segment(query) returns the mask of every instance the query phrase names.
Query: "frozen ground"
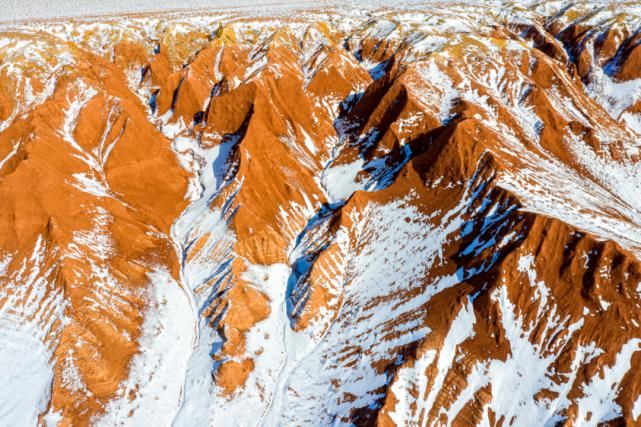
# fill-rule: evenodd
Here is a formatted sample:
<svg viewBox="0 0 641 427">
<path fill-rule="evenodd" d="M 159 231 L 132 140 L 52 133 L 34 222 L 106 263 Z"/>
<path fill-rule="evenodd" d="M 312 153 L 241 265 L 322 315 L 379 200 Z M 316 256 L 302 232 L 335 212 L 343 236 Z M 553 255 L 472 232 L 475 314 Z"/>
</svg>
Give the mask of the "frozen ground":
<svg viewBox="0 0 641 427">
<path fill-rule="evenodd" d="M 427 3 L 425 0 L 350 0 L 346 1 L 328 0 L 260 0 L 256 1 L 246 0 L 129 0 L 35 0 L 27 2 L 23 0 L 0 0 L 0 22 L 7 21 L 93 15 L 149 11 L 197 9 L 204 9 L 243 12 L 251 14 L 275 14 L 288 12 L 292 10 L 337 6 L 344 7 L 383 7 L 387 6 L 402 7 L 416 6 Z"/>
</svg>

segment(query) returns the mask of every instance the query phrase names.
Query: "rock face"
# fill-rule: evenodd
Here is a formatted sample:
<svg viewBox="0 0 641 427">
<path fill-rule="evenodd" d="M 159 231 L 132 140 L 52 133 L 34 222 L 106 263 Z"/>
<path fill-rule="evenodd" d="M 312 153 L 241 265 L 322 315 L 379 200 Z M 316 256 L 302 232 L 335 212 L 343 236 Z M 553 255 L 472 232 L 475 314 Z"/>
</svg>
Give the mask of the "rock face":
<svg viewBox="0 0 641 427">
<path fill-rule="evenodd" d="M 242 13 L 188 12 L 61 20 L 0 26 L 0 338 L 0 425 L 166 425 L 187 426 L 368 425 L 447 426 L 637 425 L 641 424 L 641 9 L 636 3 L 554 3 L 432 4 L 421 9 L 310 10 L 290 16 L 251 16 Z"/>
</svg>

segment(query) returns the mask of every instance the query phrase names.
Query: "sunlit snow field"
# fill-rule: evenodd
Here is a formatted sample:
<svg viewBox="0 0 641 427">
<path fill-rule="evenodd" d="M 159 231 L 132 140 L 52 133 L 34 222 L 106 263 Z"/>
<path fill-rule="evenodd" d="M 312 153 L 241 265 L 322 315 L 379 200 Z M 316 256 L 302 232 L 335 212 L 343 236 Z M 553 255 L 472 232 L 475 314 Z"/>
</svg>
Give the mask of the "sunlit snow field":
<svg viewBox="0 0 641 427">
<path fill-rule="evenodd" d="M 347 7 L 382 7 L 386 6 L 407 7 L 430 3 L 423 0 L 407 0 L 403 1 L 395 0 L 349 0 L 345 1 L 329 0 L 186 0 L 127 0 L 34 0 L 26 2 L 22 0 L 0 0 L 0 22 L 6 21 L 76 16 L 95 15 L 134 12 L 171 10 L 216 9 L 227 12 L 232 11 L 256 14 L 284 13 L 293 10 L 336 6 Z"/>
</svg>

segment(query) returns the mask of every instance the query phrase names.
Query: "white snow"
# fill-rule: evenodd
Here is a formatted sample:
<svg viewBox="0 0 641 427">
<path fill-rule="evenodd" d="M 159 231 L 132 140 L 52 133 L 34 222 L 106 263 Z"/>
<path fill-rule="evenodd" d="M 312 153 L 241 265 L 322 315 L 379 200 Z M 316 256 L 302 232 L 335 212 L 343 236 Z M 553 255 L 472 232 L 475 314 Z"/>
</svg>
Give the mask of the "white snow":
<svg viewBox="0 0 641 427">
<path fill-rule="evenodd" d="M 65 0 L 54 2 L 43 0 L 35 0 L 27 7 L 18 0 L 5 0 L 3 15 L 0 22 L 4 21 L 86 16 L 134 12 L 199 10 L 216 10 L 220 12 L 238 12 L 253 15 L 284 15 L 303 10 L 321 7 L 369 8 L 388 7 L 408 8 L 427 2 L 419 0 L 407 0 L 393 3 L 383 0 L 349 0 L 345 1 L 329 0 L 261 0 L 257 1 L 249 0 L 217 0 L 213 2 L 209 0 L 184 0 L 179 3 L 167 0 L 160 1 L 146 0 L 130 0 L 126 2 L 118 1 L 106 2 L 98 0 Z"/>
<path fill-rule="evenodd" d="M 100 170 L 99 165 L 95 158 L 84 150 L 77 142 L 73 134 L 82 110 L 86 105 L 97 93 L 95 89 L 86 85 L 83 80 L 79 80 L 76 85 L 77 94 L 71 95 L 74 96 L 71 100 L 68 93 L 68 107 L 64 112 L 65 116 L 61 131 L 61 135 L 68 144 L 76 150 L 75 156 L 80 159 L 93 169 Z"/>
<path fill-rule="evenodd" d="M 0 320 L 3 324 L 0 330 L 0 338 L 3 344 L 0 350 L 0 368 L 4 373 L 0 380 L 0 386 L 2 390 L 0 394 L 0 418 L 9 425 L 36 425 L 38 417 L 47 407 L 49 401 L 50 387 L 53 377 L 53 371 L 50 365 L 51 354 L 46 345 L 42 342 L 36 325 L 32 324 L 21 325 L 21 320 L 13 319 L 7 314 L 3 313 Z"/>
<path fill-rule="evenodd" d="M 437 363 L 437 374 L 434 380 L 431 388 L 424 402 L 419 401 L 418 408 L 423 410 L 427 413 L 433 408 L 436 398 L 444 383 L 445 377 L 452 365 L 458 346 L 465 340 L 474 335 L 474 330 L 475 318 L 474 311 L 470 302 L 461 309 L 451 325 L 447 335 L 439 352 L 439 357 Z M 419 409 L 418 413 L 422 412 Z"/>
<path fill-rule="evenodd" d="M 42 270 L 46 249 L 44 238 L 40 236 L 35 243 L 30 257 L 22 261 L 19 269 L 11 275 L 7 275 L 7 269 L 12 257 L 5 255 L 0 263 L 0 337 L 2 344 L 0 348 L 0 370 L 4 373 L 0 377 L 0 418 L 5 425 L 36 425 L 39 415 L 45 411 L 49 402 L 53 371 L 51 364 L 52 350 L 55 344 L 56 330 L 54 326 L 56 320 L 64 320 L 63 312 L 65 304 L 61 294 L 49 286 L 47 276 L 51 270 Z"/>
<path fill-rule="evenodd" d="M 438 350 L 429 350 L 422 354 L 411 368 L 404 367 L 398 373 L 399 378 L 392 387 L 392 391 L 398 400 L 394 412 L 390 412 L 390 416 L 397 425 L 426 425 L 425 421 L 421 422 L 421 416 L 425 417 L 433 410 L 436 398 L 443 388 L 445 377 L 451 368 L 460 344 L 474 335 L 474 325 L 476 321 L 472 305 L 470 301 L 460 309 L 456 317 L 452 322 L 447 335 Z M 432 364 L 438 352 L 438 358 L 436 364 L 437 372 L 435 378 L 430 378 L 426 371 Z M 410 399 L 414 388 L 416 392 L 416 399 Z M 413 402 L 416 408 L 410 407 Z"/>
<path fill-rule="evenodd" d="M 426 373 L 427 369 L 433 364 L 437 354 L 437 350 L 432 349 L 423 352 L 417 359 L 412 367 L 403 367 L 397 373 L 397 378 L 391 388 L 395 398 L 396 402 L 394 409 L 389 415 L 393 422 L 397 425 L 420 425 L 419 418 L 421 414 L 419 408 L 424 406 L 424 396 L 428 390 L 429 378 Z M 413 396 L 412 391 L 416 392 L 416 398 Z M 416 405 L 416 410 L 412 409 L 412 405 Z"/>
<path fill-rule="evenodd" d="M 410 299 L 398 299 L 401 286 L 405 290 L 420 286 L 424 271 L 439 260 L 440 248 L 447 236 L 461 225 L 456 210 L 445 216 L 441 225 L 433 226 L 408 203 L 398 201 L 385 205 L 369 204 L 363 211 L 351 213 L 354 229 L 341 231 L 348 239 L 339 245 L 342 256 L 336 258 L 332 277 L 337 277 L 342 304 L 325 316 L 332 320 L 318 323 L 308 334 L 315 344 L 304 351 L 305 357 L 297 360 L 295 366 L 287 371 L 286 388 L 279 392 L 283 410 L 280 414 L 279 423 L 329 423 L 337 417 L 346 416 L 352 408 L 375 405 L 379 396 L 373 391 L 390 381 L 385 375 L 375 371 L 372 364 L 390 356 L 392 349 L 419 340 L 429 333 L 429 329 L 421 325 L 421 307 L 433 296 L 459 282 L 456 275 L 437 278 L 421 294 Z M 414 218 L 407 223 L 405 218 Z"/>
<path fill-rule="evenodd" d="M 151 424 L 156 425 L 169 425 L 178 409 L 182 397 L 184 373 L 197 333 L 193 326 L 193 315 L 191 301 L 186 290 L 172 278 L 168 272 L 158 269 L 149 274 L 150 285 L 148 289 L 148 309 L 145 314 L 139 346 L 140 353 L 133 358 L 127 380 L 120 386 L 117 398 L 108 403 L 105 414 L 95 421 L 96 426 L 114 426 L 126 421 L 127 425 Z"/>
<path fill-rule="evenodd" d="M 635 401 L 632 410 L 632 419 L 635 421 L 639 420 L 638 419 L 641 414 L 641 395 L 639 395 Z"/>
<path fill-rule="evenodd" d="M 326 191 L 330 202 L 335 202 L 347 199 L 356 191 L 363 189 L 363 185 L 357 180 L 358 174 L 362 171 L 364 164 L 364 160 L 360 157 L 352 163 L 328 167 L 324 171 L 321 178 L 321 182 Z"/>
<path fill-rule="evenodd" d="M 473 397 L 480 388 L 490 386 L 491 398 L 483 409 L 481 425 L 489 425 L 489 410 L 498 418 L 504 417 L 509 424 L 526 426 L 543 425 L 554 425 L 564 419 L 560 414 L 571 404 L 568 394 L 576 382 L 579 368 L 603 352 L 593 344 L 581 345 L 574 344 L 569 340 L 582 326 L 583 320 L 572 323 L 560 316 L 555 305 L 550 303 L 545 284 L 536 278 L 536 274 L 532 267 L 533 256 L 523 255 L 518 261 L 519 269 L 525 281 L 531 285 L 538 301 L 537 314 L 531 324 L 526 323 L 509 297 L 506 286 L 499 286 L 491 295 L 491 300 L 499 307 L 500 321 L 510 350 L 506 360 L 492 359 L 477 361 L 467 375 L 465 387 L 448 408 L 441 408 L 438 414 L 447 416 L 447 425 L 452 425 L 458 413 Z M 562 352 L 568 351 L 575 346 L 575 354 L 568 372 L 556 372 L 553 365 Z M 420 400 L 418 400 L 416 414 L 400 412 L 407 410 L 406 397 L 401 393 L 401 405 L 396 408 L 397 422 L 419 416 Z M 445 369 L 439 367 L 437 376 L 432 383 L 430 393 L 447 393 L 439 388 L 440 377 L 450 370 L 454 355 L 450 355 Z M 534 399 L 538 392 L 545 389 L 554 392 L 554 398 Z M 611 389 L 599 383 L 590 388 L 590 394 L 595 390 L 607 391 Z M 453 321 L 449 334 L 454 334 L 457 323 Z M 441 351 L 449 350 L 449 355 L 453 350 L 444 343 Z M 563 380 L 559 383 L 553 379 L 557 373 Z M 473 318 L 466 321 L 463 325 L 473 324 Z M 393 389 L 398 399 L 397 389 Z M 612 393 L 616 393 L 615 386 Z"/>
<path fill-rule="evenodd" d="M 20 142 L 15 142 L 11 150 L 4 158 L 0 160 L 0 171 L 6 163 L 8 161 L 15 155 L 20 147 Z"/>
<path fill-rule="evenodd" d="M 99 180 L 94 176 L 91 176 L 86 173 L 76 173 L 72 175 L 75 181 L 70 182 L 74 187 L 82 191 L 93 195 L 99 197 L 111 197 L 110 189 L 108 189 L 103 181 Z"/>
<path fill-rule="evenodd" d="M 580 387 L 584 395 L 577 400 L 578 409 L 577 418 L 577 422 L 582 425 L 589 426 L 596 426 L 600 424 L 611 420 L 621 415 L 621 408 L 615 400 L 618 395 L 621 382 L 626 373 L 631 369 L 631 358 L 634 353 L 640 350 L 641 339 L 634 338 L 624 343 L 620 351 L 617 355 L 613 365 L 604 367 L 601 372 L 597 372 L 589 381 Z"/>
</svg>

